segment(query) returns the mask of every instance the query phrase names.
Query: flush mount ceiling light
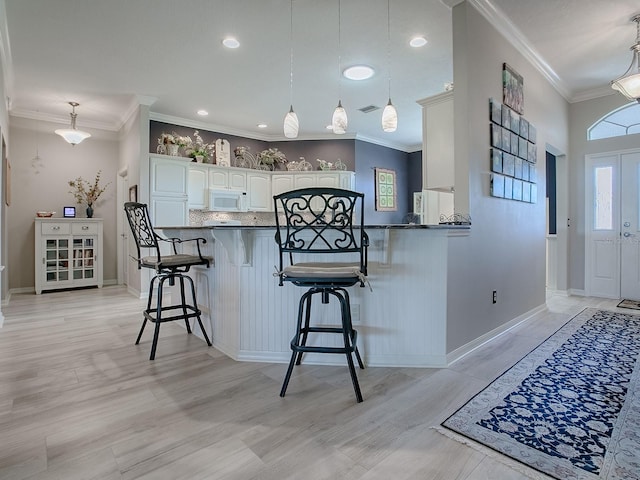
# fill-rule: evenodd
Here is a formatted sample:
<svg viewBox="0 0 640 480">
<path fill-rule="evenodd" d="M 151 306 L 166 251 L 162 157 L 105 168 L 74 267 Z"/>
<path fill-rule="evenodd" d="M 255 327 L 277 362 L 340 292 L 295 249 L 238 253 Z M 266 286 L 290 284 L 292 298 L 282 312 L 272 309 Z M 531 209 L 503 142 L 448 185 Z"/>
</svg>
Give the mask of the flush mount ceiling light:
<svg viewBox="0 0 640 480">
<path fill-rule="evenodd" d="M 338 87 L 339 91 L 339 99 L 338 104 L 333 113 L 332 118 L 332 129 L 334 134 L 345 134 L 348 124 L 348 120 L 346 112 L 341 103 L 340 94 L 341 86 L 341 82 L 339 77 Z M 338 71 L 340 76 L 341 68 L 341 2 L 338 0 Z"/>
<path fill-rule="evenodd" d="M 79 103 L 75 102 L 68 102 L 72 107 L 72 112 L 70 113 L 71 119 L 71 129 L 59 129 L 55 130 L 55 133 L 63 137 L 65 141 L 69 143 L 74 146 L 80 143 L 85 139 L 91 137 L 90 133 L 79 130 L 76 127 L 76 121 L 77 115 L 75 112 L 75 107 L 79 106 Z"/>
<path fill-rule="evenodd" d="M 201 109 L 202 110 L 198 110 L 197 113 L 200 116 L 208 116 L 209 114 L 207 110 Z"/>
<path fill-rule="evenodd" d="M 398 120 L 397 112 L 391 101 L 390 95 L 391 89 L 391 51 L 390 28 L 390 0 L 387 0 L 387 20 L 388 42 L 388 94 L 389 92 L 388 102 L 383 111 L 381 120 L 383 131 L 388 132 L 395 132 L 397 128 Z"/>
<path fill-rule="evenodd" d="M 257 127 L 261 129 L 267 128 L 268 125 L 263 123 L 259 123 L 258 125 L 257 123 Z"/>
<path fill-rule="evenodd" d="M 226 47 L 231 49 L 235 49 L 239 47 L 240 46 L 240 42 L 235 38 L 230 36 L 223 39 L 222 44 Z"/>
<path fill-rule="evenodd" d="M 299 125 L 298 118 L 292 107 L 293 74 L 293 0 L 291 0 L 290 5 L 290 110 L 285 116 L 283 126 L 283 131 L 286 138 L 297 138 L 299 130 Z"/>
<path fill-rule="evenodd" d="M 427 40 L 422 36 L 415 36 L 410 40 L 409 45 L 412 47 L 416 48 L 421 47 L 427 44 Z"/>
<path fill-rule="evenodd" d="M 613 89 L 618 91 L 631 100 L 637 100 L 640 104 L 640 17 L 640 13 L 631 18 L 631 21 L 636 22 L 636 28 L 637 32 L 636 37 L 636 42 L 630 48 L 633 56 L 631 64 L 626 72 L 619 78 L 611 82 L 611 85 Z"/>
<path fill-rule="evenodd" d="M 355 65 L 345 69 L 343 73 L 344 77 L 351 80 L 356 80 L 356 81 L 369 79 L 373 76 L 375 72 L 373 68 L 366 65 Z"/>
</svg>

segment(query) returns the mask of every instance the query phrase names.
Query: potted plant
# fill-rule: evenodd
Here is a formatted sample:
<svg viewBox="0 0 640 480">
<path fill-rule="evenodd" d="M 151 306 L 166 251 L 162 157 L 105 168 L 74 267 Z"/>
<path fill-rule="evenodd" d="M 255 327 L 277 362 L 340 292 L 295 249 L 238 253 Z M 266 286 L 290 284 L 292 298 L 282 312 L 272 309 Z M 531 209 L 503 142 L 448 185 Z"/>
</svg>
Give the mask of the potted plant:
<svg viewBox="0 0 640 480">
<path fill-rule="evenodd" d="M 180 147 L 185 147 L 193 142 L 189 136 L 181 136 L 174 132 L 168 134 L 163 132 L 158 140 L 158 153 L 165 153 L 169 155 L 176 156 L 178 155 L 178 151 Z"/>
<path fill-rule="evenodd" d="M 269 170 L 275 170 L 278 165 L 282 164 L 286 164 L 287 160 L 283 152 L 280 151 L 276 148 L 272 148 L 261 151 L 257 156 L 258 165 L 264 167 Z"/>
<path fill-rule="evenodd" d="M 80 177 L 78 177 L 74 180 L 70 180 L 67 184 L 73 189 L 68 192 L 73 194 L 77 204 L 87 203 L 86 213 L 88 218 L 92 218 L 93 214 L 93 205 L 111 182 L 108 183 L 101 187 L 100 184 L 101 170 L 99 170 L 93 183 L 92 184 Z"/>
<path fill-rule="evenodd" d="M 185 154 L 190 157 L 194 159 L 197 163 L 207 162 L 210 157 L 212 156 L 215 149 L 215 145 L 205 143 L 200 135 L 198 129 L 194 133 L 195 142 L 189 138 L 190 142 L 185 149 Z"/>
</svg>

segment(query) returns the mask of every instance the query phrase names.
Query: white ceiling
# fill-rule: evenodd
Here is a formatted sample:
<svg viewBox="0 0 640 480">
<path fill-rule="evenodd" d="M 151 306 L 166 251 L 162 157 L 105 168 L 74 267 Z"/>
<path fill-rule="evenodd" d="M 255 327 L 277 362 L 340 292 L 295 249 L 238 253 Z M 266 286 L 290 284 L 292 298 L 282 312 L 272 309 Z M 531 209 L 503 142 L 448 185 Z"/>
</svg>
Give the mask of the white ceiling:
<svg viewBox="0 0 640 480">
<path fill-rule="evenodd" d="M 149 103 L 156 119 L 183 119 L 202 128 L 268 140 L 282 140 L 282 122 L 290 102 L 290 0 L 4 0 L 8 32 L 10 114 L 17 116 L 69 122 L 69 101 L 78 101 L 78 127 L 117 130 L 138 100 Z M 293 0 L 293 105 L 300 120 L 300 139 L 338 137 L 325 130 L 340 95 L 349 116 L 348 134 L 409 151 L 421 145 L 421 112 L 417 100 L 442 92 L 444 83 L 452 81 L 451 6 L 460 0 L 391 0 L 391 97 L 399 112 L 399 127 L 395 133 L 383 133 L 379 120 L 388 95 L 387 0 L 341 0 L 341 41 L 338 49 L 338 0 Z M 492 17 L 500 29 L 522 43 L 567 100 L 574 101 L 610 93 L 609 81 L 626 71 L 631 60 L 630 45 L 635 42 L 636 27 L 629 20 L 640 8 L 637 0 L 470 0 Z M 360 62 L 375 67 L 376 76 L 361 83 L 338 78 L 338 56 L 343 67 Z M 232 51 L 220 45 L 224 35 L 235 35 L 242 46 Z M 429 43 L 420 49 L 407 46 L 412 35 L 423 34 Z M 357 109 L 373 104 L 382 109 L 366 114 Z M 200 107 L 211 112 L 206 119 L 195 114 Z M 269 125 L 263 130 L 256 127 L 261 121 Z"/>
</svg>

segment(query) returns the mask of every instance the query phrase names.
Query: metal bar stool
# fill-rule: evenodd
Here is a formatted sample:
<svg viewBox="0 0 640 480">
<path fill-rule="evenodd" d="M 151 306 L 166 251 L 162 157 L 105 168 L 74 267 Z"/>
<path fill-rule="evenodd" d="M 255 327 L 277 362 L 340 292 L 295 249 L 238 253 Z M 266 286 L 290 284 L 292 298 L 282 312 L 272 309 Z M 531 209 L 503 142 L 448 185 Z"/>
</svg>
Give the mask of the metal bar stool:
<svg viewBox="0 0 640 480">
<path fill-rule="evenodd" d="M 136 243 L 138 268 L 152 268 L 156 273 L 150 282 L 147 306 L 143 313 L 144 319 L 135 344 L 139 344 L 142 335 L 147 321 L 155 323 L 154 335 L 151 349 L 150 360 L 154 360 L 159 335 L 160 323 L 178 320 L 184 320 L 187 332 L 192 333 L 189 319 L 196 318 L 205 340 L 210 347 L 212 345 L 201 320 L 201 311 L 198 307 L 193 279 L 186 274 L 191 266 L 202 265 L 209 267 L 211 259 L 202 255 L 200 245 L 206 243 L 206 239 L 198 238 L 183 240 L 176 238 L 163 238 L 156 233 L 152 226 L 147 205 L 134 202 L 125 202 L 124 207 L 130 227 Z M 175 285 L 176 279 L 180 283 L 180 303 L 167 306 L 163 305 L 163 288 L 166 281 L 171 286 Z M 181 254 L 177 252 L 177 244 L 196 241 L 197 255 Z M 161 254 L 159 242 L 166 242 L 171 245 L 172 254 L 166 255 Z M 155 255 L 142 257 L 141 248 L 150 248 L 155 250 Z M 185 279 L 189 286 L 192 302 L 187 304 L 185 292 Z M 156 304 L 152 305 L 153 294 L 156 281 L 158 282 Z"/>
<path fill-rule="evenodd" d="M 358 284 L 363 287 L 366 282 L 368 237 L 364 229 L 364 194 L 348 190 L 333 188 L 306 188 L 287 192 L 274 196 L 276 219 L 276 230 L 275 239 L 279 249 L 279 285 L 288 282 L 307 289 L 299 301 L 296 331 L 291 343 L 292 354 L 280 394 L 284 398 L 294 365 L 300 365 L 304 353 L 310 352 L 338 354 L 345 354 L 357 402 L 363 401 L 352 355 L 354 353 L 360 369 L 365 368 L 357 347 L 357 331 L 353 328 L 349 296 L 346 288 Z M 329 304 L 332 297 L 338 301 L 340 309 L 340 326 L 311 325 L 312 300 L 319 297 L 322 304 Z M 329 346 L 307 345 L 309 333 L 322 333 L 339 334 L 342 339 L 342 346 Z"/>
</svg>

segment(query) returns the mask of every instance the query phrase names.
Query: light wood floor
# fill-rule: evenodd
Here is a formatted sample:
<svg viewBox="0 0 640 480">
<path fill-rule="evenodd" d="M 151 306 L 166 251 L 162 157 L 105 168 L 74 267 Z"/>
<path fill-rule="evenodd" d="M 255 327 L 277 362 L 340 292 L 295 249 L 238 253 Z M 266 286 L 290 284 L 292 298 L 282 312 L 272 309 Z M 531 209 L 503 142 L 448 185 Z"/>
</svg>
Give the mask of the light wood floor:
<svg viewBox="0 0 640 480">
<path fill-rule="evenodd" d="M 549 310 L 479 349 L 447 369 L 369 368 L 358 372 L 365 402 L 357 405 L 346 367 L 307 366 L 296 367 L 285 399 L 278 396 L 286 365 L 234 362 L 175 324 L 163 324 L 155 362 L 148 361 L 151 333 L 149 326 L 140 345 L 133 345 L 141 322 L 142 303 L 120 287 L 42 294 L 15 294 L 4 308 L 5 326 L 0 331 L 0 479 L 270 479 L 423 479 L 522 479 L 527 477 L 494 459 L 443 435 L 433 428 L 585 306 L 614 307 L 617 302 L 583 298 L 549 297 Z"/>
</svg>

